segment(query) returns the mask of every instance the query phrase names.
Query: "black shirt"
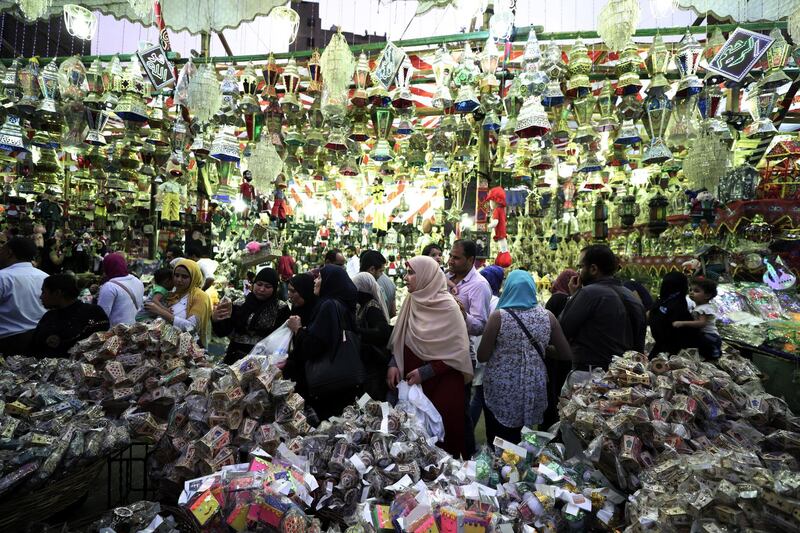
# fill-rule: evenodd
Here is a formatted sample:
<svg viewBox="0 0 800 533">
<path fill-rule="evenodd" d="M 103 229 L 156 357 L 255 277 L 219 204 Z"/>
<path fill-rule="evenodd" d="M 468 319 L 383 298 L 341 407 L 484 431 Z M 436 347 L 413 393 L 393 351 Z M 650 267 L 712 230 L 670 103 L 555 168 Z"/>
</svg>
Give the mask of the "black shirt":
<svg viewBox="0 0 800 533">
<path fill-rule="evenodd" d="M 579 368 L 589 365 L 607 368 L 613 355 L 620 355 L 629 350 L 643 352 L 646 329 L 645 314 L 643 306 L 637 297 L 614 278 L 604 278 L 578 290 L 573 297 L 569 299 L 559 319 L 562 329 L 572 348 L 574 367 Z"/>
<path fill-rule="evenodd" d="M 108 330 L 110 326 L 108 318 L 105 312 L 100 306 L 77 301 L 65 307 L 47 311 L 40 320 L 34 332 L 31 348 L 31 353 L 38 357 L 69 357 L 68 350 L 79 341 L 86 338 L 95 332 Z"/>
</svg>

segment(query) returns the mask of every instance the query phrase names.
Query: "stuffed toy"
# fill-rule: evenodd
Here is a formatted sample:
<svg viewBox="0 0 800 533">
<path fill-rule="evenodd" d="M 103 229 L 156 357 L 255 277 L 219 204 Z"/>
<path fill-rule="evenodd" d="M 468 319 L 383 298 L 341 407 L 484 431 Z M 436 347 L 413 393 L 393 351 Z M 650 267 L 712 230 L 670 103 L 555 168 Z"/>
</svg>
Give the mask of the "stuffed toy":
<svg viewBox="0 0 800 533">
<path fill-rule="evenodd" d="M 511 267 L 511 256 L 508 249 L 507 239 L 506 196 L 504 189 L 501 187 L 495 187 L 489 190 L 486 199 L 489 203 L 491 211 L 491 219 L 488 225 L 493 231 L 493 239 L 497 248 L 497 256 L 495 260 L 495 264 L 504 268 Z"/>
</svg>

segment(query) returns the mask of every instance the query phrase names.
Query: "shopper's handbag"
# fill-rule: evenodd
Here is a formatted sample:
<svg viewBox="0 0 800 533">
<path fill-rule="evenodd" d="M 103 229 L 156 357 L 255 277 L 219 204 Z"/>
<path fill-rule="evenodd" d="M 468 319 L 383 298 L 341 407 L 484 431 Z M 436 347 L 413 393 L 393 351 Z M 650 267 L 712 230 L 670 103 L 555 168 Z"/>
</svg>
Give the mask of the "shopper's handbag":
<svg viewBox="0 0 800 533">
<path fill-rule="evenodd" d="M 363 385 L 366 377 L 366 370 L 361 357 L 361 343 L 360 336 L 352 330 L 344 329 L 344 323 L 340 306 L 337 301 L 336 307 L 339 324 L 343 326 L 341 337 L 335 345 L 318 357 L 305 363 L 306 379 L 309 391 L 312 396 L 323 396 L 336 393 L 344 392 Z"/>
</svg>

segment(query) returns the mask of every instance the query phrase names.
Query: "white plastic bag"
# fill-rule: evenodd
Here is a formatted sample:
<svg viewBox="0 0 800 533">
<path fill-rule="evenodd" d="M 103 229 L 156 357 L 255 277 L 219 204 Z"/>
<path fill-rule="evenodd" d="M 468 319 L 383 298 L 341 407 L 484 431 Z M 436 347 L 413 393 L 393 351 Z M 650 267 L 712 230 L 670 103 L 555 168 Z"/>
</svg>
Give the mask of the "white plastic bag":
<svg viewBox="0 0 800 533">
<path fill-rule="evenodd" d="M 399 399 L 398 406 L 415 415 L 417 421 L 422 428 L 426 431 L 428 435 L 436 438 L 440 442 L 444 440 L 445 432 L 441 415 L 424 393 L 421 385 L 417 384 L 410 387 L 406 381 L 401 381 L 398 386 L 398 393 Z"/>
<path fill-rule="evenodd" d="M 288 320 L 272 333 L 257 343 L 248 355 L 251 356 L 257 356 L 261 355 L 269 357 L 269 363 L 275 364 L 288 358 L 288 353 L 293 335 L 292 331 L 288 327 Z"/>
</svg>

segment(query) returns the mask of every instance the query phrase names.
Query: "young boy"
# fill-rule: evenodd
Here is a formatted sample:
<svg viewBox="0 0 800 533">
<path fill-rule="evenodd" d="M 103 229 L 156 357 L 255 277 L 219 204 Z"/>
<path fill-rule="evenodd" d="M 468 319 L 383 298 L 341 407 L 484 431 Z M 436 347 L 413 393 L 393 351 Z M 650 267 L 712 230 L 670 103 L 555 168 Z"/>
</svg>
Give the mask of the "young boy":
<svg viewBox="0 0 800 533">
<path fill-rule="evenodd" d="M 676 321 L 672 324 L 674 328 L 690 327 L 700 329 L 700 343 L 698 347 L 701 355 L 705 358 L 715 359 L 721 356 L 721 339 L 715 324 L 716 320 L 715 309 L 709 303 L 717 294 L 717 285 L 714 281 L 703 278 L 699 278 L 692 281 L 688 297 L 697 305 L 692 312 L 694 320 L 690 321 Z"/>
</svg>

